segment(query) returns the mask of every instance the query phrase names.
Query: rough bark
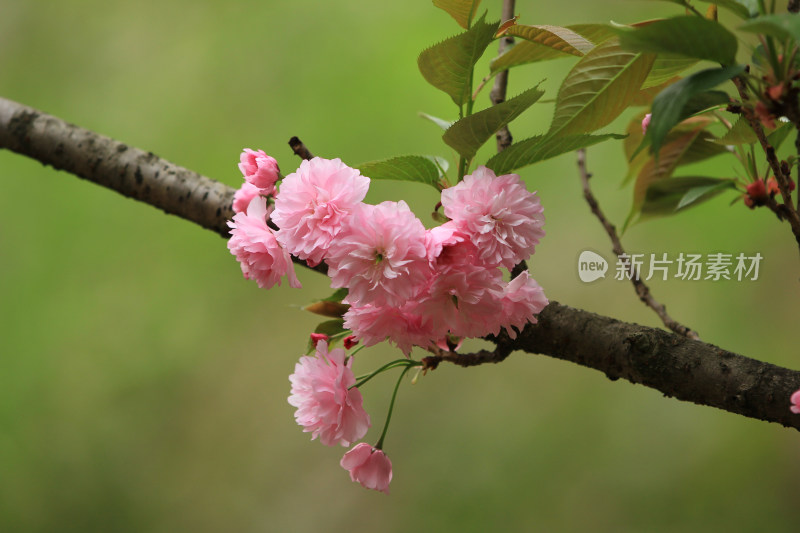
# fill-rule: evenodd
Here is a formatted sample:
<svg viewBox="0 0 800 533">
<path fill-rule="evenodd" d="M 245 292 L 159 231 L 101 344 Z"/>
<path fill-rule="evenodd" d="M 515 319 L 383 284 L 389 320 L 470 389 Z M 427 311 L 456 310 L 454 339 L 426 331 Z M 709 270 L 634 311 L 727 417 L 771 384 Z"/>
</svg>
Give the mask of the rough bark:
<svg viewBox="0 0 800 533">
<path fill-rule="evenodd" d="M 510 352 L 519 350 L 534 354 L 543 354 L 599 370 L 613 380 L 621 378 L 659 390 L 667 396 L 719 408 L 737 414 L 800 429 L 800 416 L 789 412 L 789 397 L 800 385 L 800 372 L 762 362 L 662 330 L 624 322 L 551 302 L 539 316 L 537 325 L 528 325 L 514 341 L 503 335 L 493 340 L 498 346 L 496 352 L 480 352 L 471 359 L 468 354 L 445 356 L 440 359 L 463 366 L 503 361 Z M 0 146 L 89 180 L 188 220 L 222 235 L 227 236 L 226 220 L 231 217 L 232 188 L 168 162 L 154 155 L 75 126 L 37 110 L 0 98 Z"/>
</svg>

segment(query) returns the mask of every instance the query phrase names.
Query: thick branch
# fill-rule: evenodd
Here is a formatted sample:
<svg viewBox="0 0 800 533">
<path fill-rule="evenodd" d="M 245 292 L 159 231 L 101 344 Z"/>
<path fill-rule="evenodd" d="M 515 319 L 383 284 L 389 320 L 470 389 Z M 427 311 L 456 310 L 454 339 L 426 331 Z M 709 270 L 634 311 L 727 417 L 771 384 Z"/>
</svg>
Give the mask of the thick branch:
<svg viewBox="0 0 800 533">
<path fill-rule="evenodd" d="M 640 300 L 657 314 L 667 328 L 679 334 L 699 341 L 698 333 L 672 319 L 666 311 L 666 307 L 653 297 L 647 284 L 641 280 L 638 272 L 634 271 L 633 265 L 628 263 L 628 272 L 636 293 Z M 618 257 L 623 256 L 625 252 L 618 236 L 614 225 L 609 222 L 600 208 L 598 203 L 591 190 L 589 181 L 592 176 L 588 171 L 586 165 L 586 149 L 578 149 L 577 154 L 577 161 L 581 178 L 584 196 L 592 212 L 601 223 L 611 241 L 614 254 Z"/>
<path fill-rule="evenodd" d="M 544 354 L 599 370 L 612 379 L 622 378 L 654 388 L 669 396 L 800 429 L 800 415 L 794 415 L 788 410 L 790 393 L 800 388 L 800 372 L 764 363 L 661 330 L 623 322 L 551 302 L 539 316 L 538 324 L 527 326 L 513 342 L 504 335 L 494 340 L 498 347 L 496 351 L 452 356 L 444 354 L 443 360 L 465 366 L 499 361 L 514 350 Z M 144 152 L 72 125 L 38 111 L 0 98 L 0 146 L 70 172 L 180 216 L 218 233 L 225 234 L 225 220 L 229 216 L 233 189 Z"/>
</svg>

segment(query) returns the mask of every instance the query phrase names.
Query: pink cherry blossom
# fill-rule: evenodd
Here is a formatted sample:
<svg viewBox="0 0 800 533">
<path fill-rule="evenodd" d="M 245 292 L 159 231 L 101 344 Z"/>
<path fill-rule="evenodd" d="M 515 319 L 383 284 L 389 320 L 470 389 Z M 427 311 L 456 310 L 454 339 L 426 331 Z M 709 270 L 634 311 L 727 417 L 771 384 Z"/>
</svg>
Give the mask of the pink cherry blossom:
<svg viewBox="0 0 800 533">
<path fill-rule="evenodd" d="M 340 463 L 342 467 L 350 473 L 351 480 L 359 483 L 366 488 L 381 491 L 389 495 L 389 485 L 392 479 L 392 463 L 382 450 L 374 448 L 368 444 L 363 442 L 358 444 L 344 455 Z"/>
<path fill-rule="evenodd" d="M 302 162 L 297 171 L 285 177 L 281 185 L 272 219 L 280 229 L 277 235 L 279 242 L 292 254 L 313 264 L 318 264 L 325 258 L 331 243 L 340 231 L 344 220 L 349 217 L 351 212 L 364 198 L 368 189 L 370 180 L 337 159 L 330 160 L 318 158 Z"/>
<path fill-rule="evenodd" d="M 641 123 L 642 131 L 643 134 L 646 134 L 648 128 L 651 121 L 651 114 L 649 113 L 644 116 L 644 117 Z"/>
<path fill-rule="evenodd" d="M 791 411 L 796 414 L 800 414 L 800 389 L 792 394 L 790 400 L 792 404 L 790 408 Z"/>
<path fill-rule="evenodd" d="M 533 254 L 536 246 L 545 234 L 543 210 L 537 195 L 527 191 L 524 184 L 516 173 L 496 177 L 492 170 L 481 166 L 456 185 L 442 191 L 442 203 L 445 213 L 463 233 L 467 234 L 480 251 L 481 260 L 489 266 L 503 265 L 510 270 L 517 263 Z"/>
<path fill-rule="evenodd" d="M 548 302 L 543 290 L 535 280 L 529 276 L 528 271 L 524 271 L 505 286 L 502 302 L 503 308 L 503 324 L 512 339 L 516 338 L 517 333 L 513 328 L 521 331 L 528 322 L 535 324 L 537 320 L 534 316 L 542 311 Z"/>
<path fill-rule="evenodd" d="M 293 264 L 289 255 L 279 244 L 272 229 L 267 226 L 268 211 L 265 198 L 258 196 L 252 200 L 245 212 L 237 213 L 232 221 L 228 221 L 231 236 L 228 242 L 228 247 L 232 254 L 236 256 L 245 278 L 255 280 L 260 288 L 270 288 L 276 285 L 280 285 L 282 276 L 287 275 L 291 287 L 300 289 L 301 285 L 295 274 Z"/>
<path fill-rule="evenodd" d="M 353 386 L 357 382 L 351 369 L 353 358 L 346 359 L 345 351 L 341 347 L 328 352 L 327 342 L 321 341 L 316 344 L 316 352 L 314 356 L 303 356 L 296 365 L 295 371 L 289 378 L 292 385 L 288 403 L 297 408 L 295 415 L 297 423 L 303 427 L 305 432 L 312 432 L 312 440 L 318 437 L 324 445 L 331 446 L 339 444 L 345 447 L 362 438 L 370 427 L 370 418 L 363 408 L 363 399 L 359 390 Z"/>
<path fill-rule="evenodd" d="M 252 199 L 260 195 L 261 194 L 261 190 L 250 182 L 245 181 L 240 189 L 235 192 L 233 202 L 233 209 L 235 213 L 238 213 L 246 211 Z"/>
<path fill-rule="evenodd" d="M 239 168 L 248 183 L 250 183 L 259 189 L 261 194 L 266 196 L 273 195 L 275 191 L 275 184 L 280 177 L 280 172 L 276 160 L 261 150 L 255 151 L 245 148 L 240 156 Z"/>
<path fill-rule="evenodd" d="M 351 215 L 345 222 L 342 232 L 331 246 L 327 260 L 332 287 L 346 287 L 349 291 L 346 303 L 359 306 L 367 304 L 397 306 L 414 297 L 431 274 L 425 243 L 425 228 L 410 210 L 404 201 L 396 202 L 386 202 L 376 205 L 361 204 L 354 209 Z"/>
<path fill-rule="evenodd" d="M 430 321 L 424 320 L 420 313 L 416 302 L 411 301 L 401 307 L 363 305 L 365 306 L 351 306 L 344 316 L 344 327 L 353 331 L 355 338 L 368 347 L 387 340 L 393 343 L 408 356 L 413 346 L 428 346 L 432 340 L 444 335 L 446 330 L 438 333 L 433 330 Z"/>
</svg>

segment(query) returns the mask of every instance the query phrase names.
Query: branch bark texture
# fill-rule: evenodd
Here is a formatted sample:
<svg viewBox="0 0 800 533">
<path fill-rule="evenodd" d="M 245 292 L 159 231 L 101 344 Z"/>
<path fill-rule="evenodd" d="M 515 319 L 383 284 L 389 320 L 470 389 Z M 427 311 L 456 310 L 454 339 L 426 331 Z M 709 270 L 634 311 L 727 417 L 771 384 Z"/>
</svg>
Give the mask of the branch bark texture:
<svg viewBox="0 0 800 533">
<path fill-rule="evenodd" d="M 601 371 L 612 380 L 621 378 L 657 389 L 667 396 L 714 407 L 745 416 L 800 429 L 800 416 L 789 412 L 789 397 L 800 385 L 800 372 L 751 359 L 702 342 L 657 329 L 623 322 L 552 302 L 540 314 L 537 324 L 529 324 L 513 341 L 504 335 L 490 339 L 498 345 L 496 351 L 473 354 L 445 355 L 441 360 L 464 366 L 499 362 L 514 350 L 547 355 Z M 188 220 L 227 237 L 226 221 L 232 216 L 231 205 L 234 189 L 169 162 L 151 154 L 78 127 L 34 109 L 0 98 L 0 146 L 89 180 Z"/>
</svg>

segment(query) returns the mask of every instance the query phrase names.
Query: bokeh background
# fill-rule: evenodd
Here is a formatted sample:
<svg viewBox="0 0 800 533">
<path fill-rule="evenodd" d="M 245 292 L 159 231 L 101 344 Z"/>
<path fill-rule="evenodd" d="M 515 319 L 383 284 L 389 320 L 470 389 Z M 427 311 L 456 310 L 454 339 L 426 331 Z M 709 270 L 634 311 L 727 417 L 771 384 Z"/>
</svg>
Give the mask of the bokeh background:
<svg viewBox="0 0 800 533">
<path fill-rule="evenodd" d="M 800 437 L 789 429 L 662 397 L 656 390 L 609 380 L 595 371 L 540 356 L 516 354 L 501 365 L 464 369 L 445 366 L 402 390 L 385 448 L 396 467 L 391 496 L 361 489 L 337 464 L 343 452 L 312 442 L 294 423 L 287 378 L 318 319 L 300 307 L 329 291 L 325 277 L 299 271 L 305 289 L 261 290 L 243 279 L 222 238 L 187 222 L 12 153 L 0 152 L 0 532 L 428 531 L 704 531 L 797 531 L 799 521 Z M 436 127 L 416 116 L 421 111 L 452 119 L 456 113 L 448 97 L 425 84 L 414 61 L 421 49 L 459 31 L 453 20 L 429 2 L 144 0 L 139 2 L 0 0 L 0 94 L 157 154 L 236 187 L 242 182 L 236 166 L 242 147 L 266 149 L 288 173 L 299 164 L 286 142 L 298 134 L 315 154 L 355 163 L 408 153 L 451 155 Z M 632 253 L 761 253 L 764 258 L 757 282 L 652 282 L 652 290 L 675 317 L 699 331 L 704 340 L 781 366 L 800 367 L 796 336 L 800 264 L 790 231 L 767 212 L 746 210 L 731 194 L 674 218 L 641 223 L 627 231 L 623 242 Z M 529 187 L 538 190 L 546 209 L 548 236 L 538 249 L 531 268 L 551 299 L 630 321 L 659 325 L 628 285 L 610 278 L 588 285 L 577 279 L 576 258 L 586 248 L 611 257 L 608 239 L 583 202 L 573 154 L 522 170 Z M 629 22 L 679 13 L 671 3 L 579 0 L 561 4 L 522 0 L 516 5 L 523 23 Z M 626 166 L 620 143 L 610 142 L 588 150 L 593 184 L 604 209 L 621 225 L 630 204 L 631 190 L 619 188 Z M 511 74 L 511 95 L 541 80 L 550 99 L 573 61 L 561 60 L 518 69 Z M 422 186 L 374 182 L 368 201 L 406 198 L 424 221 L 438 197 Z M 384 376 L 365 386 L 366 404 L 377 426 L 367 438 L 376 440 L 395 378 Z M 546 130 L 553 106 L 542 102 L 512 126 L 517 140 Z M 399 356 L 390 347 L 375 347 L 358 357 L 362 372 Z M 737 172 L 733 159 L 718 158 L 691 172 L 731 177 Z M 491 18 L 499 18 L 499 2 L 485 0 Z M 622 131 L 633 110 L 606 130 Z"/>
</svg>

